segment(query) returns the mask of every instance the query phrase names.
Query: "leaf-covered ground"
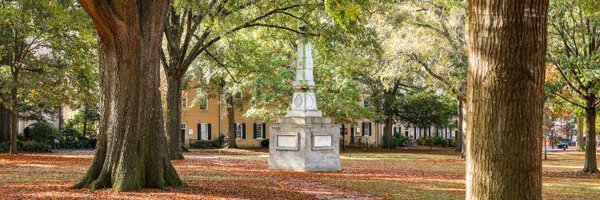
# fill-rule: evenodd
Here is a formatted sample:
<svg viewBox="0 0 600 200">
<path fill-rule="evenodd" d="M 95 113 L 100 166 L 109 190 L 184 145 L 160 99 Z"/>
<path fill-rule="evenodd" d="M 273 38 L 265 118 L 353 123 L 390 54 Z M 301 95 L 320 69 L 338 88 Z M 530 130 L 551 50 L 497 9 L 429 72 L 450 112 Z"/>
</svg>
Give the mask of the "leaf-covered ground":
<svg viewBox="0 0 600 200">
<path fill-rule="evenodd" d="M 342 171 L 333 173 L 305 173 L 268 170 L 266 162 L 268 155 L 265 148 L 257 150 L 196 150 L 186 153 L 186 159 L 173 162 L 180 175 L 189 185 L 188 187 L 164 191 L 156 189 L 145 189 L 139 192 L 115 193 L 108 189 L 94 191 L 85 189 L 75 190 L 69 189 L 85 172 L 92 159 L 92 151 L 61 151 L 45 154 L 22 154 L 11 156 L 5 153 L 0 154 L 0 199 L 88 199 L 92 198 L 111 199 L 226 199 L 230 198 L 253 199 L 464 199 L 465 186 L 464 177 L 464 161 L 457 159 L 457 155 L 449 150 L 380 150 L 374 149 L 368 152 L 353 148 L 342 154 Z M 544 173 L 543 190 L 545 199 L 596 199 L 600 194 L 600 175 L 591 175 L 578 172 L 583 166 L 583 153 L 570 151 L 549 153 L 549 161 L 544 161 Z"/>
</svg>

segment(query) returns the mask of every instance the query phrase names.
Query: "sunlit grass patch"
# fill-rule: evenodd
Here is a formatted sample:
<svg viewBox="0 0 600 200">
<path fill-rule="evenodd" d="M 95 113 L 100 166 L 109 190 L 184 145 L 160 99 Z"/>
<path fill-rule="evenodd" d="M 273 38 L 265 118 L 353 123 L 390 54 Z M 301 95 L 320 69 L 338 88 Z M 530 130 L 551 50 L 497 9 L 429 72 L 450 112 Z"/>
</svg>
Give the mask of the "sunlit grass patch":
<svg viewBox="0 0 600 200">
<path fill-rule="evenodd" d="M 595 182 L 585 182 L 578 179 L 569 179 L 565 178 L 565 180 L 560 180 L 563 181 L 559 183 L 555 182 L 544 182 L 542 188 L 543 186 L 543 194 L 546 199 L 596 199 L 600 198 L 600 180 L 595 179 Z"/>
<path fill-rule="evenodd" d="M 464 199 L 464 181 L 461 182 L 445 181 L 440 182 L 436 180 L 420 180 L 408 179 L 393 181 L 371 180 L 354 180 L 326 179 L 324 182 L 340 187 L 359 191 L 391 199 L 437 199 L 441 200 L 450 199 Z"/>
<path fill-rule="evenodd" d="M 0 176 L 0 183 L 17 183 L 40 182 L 61 182 L 68 181 L 66 182 L 75 181 L 79 179 L 85 172 L 85 168 L 77 167 L 62 166 L 62 167 L 57 166 L 45 167 L 21 167 L 3 167 Z"/>
<path fill-rule="evenodd" d="M 377 152 L 373 153 L 369 152 L 363 153 L 342 153 L 341 158 L 351 159 L 355 159 L 360 160 L 360 159 L 369 160 L 412 160 L 435 159 L 455 159 L 459 157 L 453 155 L 449 155 L 422 153 L 381 153 Z"/>
<path fill-rule="evenodd" d="M 186 181 L 231 181 L 250 180 L 259 180 L 256 178 L 247 177 L 235 176 L 221 176 L 215 175 L 217 176 L 182 176 L 183 180 Z"/>
</svg>

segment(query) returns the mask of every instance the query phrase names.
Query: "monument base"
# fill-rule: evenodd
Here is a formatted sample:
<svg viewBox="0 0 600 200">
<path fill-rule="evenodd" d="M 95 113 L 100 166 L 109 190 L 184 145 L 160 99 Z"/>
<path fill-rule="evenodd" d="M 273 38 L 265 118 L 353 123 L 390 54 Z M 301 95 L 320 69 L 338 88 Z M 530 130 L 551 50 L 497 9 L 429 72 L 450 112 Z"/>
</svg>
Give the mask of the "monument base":
<svg viewBox="0 0 600 200">
<path fill-rule="evenodd" d="M 269 149 L 270 153 L 268 163 L 269 169 L 299 171 L 307 172 L 314 171 L 337 171 L 341 169 L 339 155 L 339 125 L 331 124 L 331 119 L 328 117 L 293 117 L 290 116 L 279 119 L 277 123 L 270 127 L 270 142 Z"/>
</svg>

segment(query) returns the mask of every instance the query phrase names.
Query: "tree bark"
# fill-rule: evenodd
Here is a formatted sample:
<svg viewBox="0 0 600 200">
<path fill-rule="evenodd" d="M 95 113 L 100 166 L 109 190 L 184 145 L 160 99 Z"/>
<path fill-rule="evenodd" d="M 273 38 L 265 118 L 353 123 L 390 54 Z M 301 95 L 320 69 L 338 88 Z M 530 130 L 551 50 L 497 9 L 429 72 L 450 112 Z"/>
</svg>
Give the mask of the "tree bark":
<svg viewBox="0 0 600 200">
<path fill-rule="evenodd" d="M 236 132 L 235 114 L 234 99 L 234 95 L 230 95 L 227 99 L 227 107 L 228 125 L 228 129 L 229 129 L 228 134 L 228 138 L 227 145 L 228 143 L 228 148 L 238 148 L 236 142 L 237 135 Z"/>
<path fill-rule="evenodd" d="M 19 112 L 18 93 L 17 95 L 18 90 L 17 89 L 19 86 L 19 70 L 15 68 L 13 63 L 12 69 L 13 67 L 12 72 L 13 84 L 14 84 L 11 89 L 11 108 L 10 112 L 11 128 L 11 144 L 9 153 L 13 155 L 17 155 L 17 137 L 19 129 L 18 126 Z"/>
<path fill-rule="evenodd" d="M 595 130 L 596 122 L 596 115 L 597 113 L 595 105 L 596 99 L 595 95 L 591 95 L 591 96 L 587 98 L 586 113 L 587 132 L 585 152 L 585 162 L 583 172 L 594 173 L 598 173 L 600 172 L 597 167 L 596 142 L 596 134 Z"/>
<path fill-rule="evenodd" d="M 181 78 L 174 75 L 167 75 L 167 83 L 168 87 L 167 94 L 167 117 L 166 121 L 167 131 L 167 138 L 169 153 L 169 158 L 172 160 L 185 159 L 182 153 L 181 140 L 181 131 L 180 127 L 181 121 L 181 109 L 182 82 Z"/>
<path fill-rule="evenodd" d="M 83 130 L 82 128 L 83 135 L 87 135 L 87 123 L 89 115 L 89 111 L 87 105 L 84 105 L 83 120 Z"/>
<path fill-rule="evenodd" d="M 17 154 L 17 147 L 18 123 L 18 111 L 12 110 L 10 112 L 10 117 L 11 123 L 10 121 L 11 126 L 10 130 L 11 136 L 11 140 L 10 138 L 11 144 L 9 152 L 10 154 L 15 155 Z"/>
<path fill-rule="evenodd" d="M 166 140 L 162 118 L 159 87 L 159 52 L 162 41 L 162 32 L 169 0 L 130 1 L 88 0 L 79 0 L 80 3 L 91 17 L 97 30 L 99 45 L 99 58 L 101 98 L 100 109 L 101 114 L 96 152 L 92 164 L 81 181 L 72 188 L 100 188 L 111 187 L 115 191 L 132 191 L 147 187 L 166 189 L 167 186 L 180 187 L 184 185 L 178 176 L 168 157 L 166 148 L 156 148 L 165 146 Z"/>
<path fill-rule="evenodd" d="M 393 122 L 393 115 L 392 111 L 388 108 L 384 108 L 386 109 L 385 114 L 386 114 L 386 118 L 384 121 L 385 124 L 383 138 L 383 147 L 386 148 L 392 148 L 393 128 L 392 130 Z"/>
<path fill-rule="evenodd" d="M 3 142 L 7 141 L 6 134 L 7 136 L 6 129 L 6 121 L 4 113 L 5 113 L 5 109 L 3 105 L 0 104 L 0 143 Z"/>
<path fill-rule="evenodd" d="M 5 107 L 1 105 L 0 106 L 0 142 L 3 142 L 10 141 L 11 137 L 11 124 L 12 122 L 10 116 L 10 110 L 9 110 Z"/>
<path fill-rule="evenodd" d="M 466 139 L 466 111 L 467 113 L 466 107 L 466 103 L 463 98 L 462 100 L 459 96 L 458 101 L 459 105 L 458 106 L 458 124 L 456 138 L 456 151 L 460 151 L 461 152 L 459 158 L 461 159 L 465 159 L 466 142 L 464 142 Z"/>
<path fill-rule="evenodd" d="M 57 116 L 58 114 L 58 126 L 59 130 L 62 130 L 64 125 L 64 116 L 62 104 L 60 107 L 59 105 Z"/>
<path fill-rule="evenodd" d="M 525 2 L 514 0 L 469 0 L 469 63 L 467 83 L 467 152 L 466 199 L 541 199 L 541 141 L 544 97 L 543 93 L 544 85 L 548 0 L 534 0 Z"/>
<path fill-rule="evenodd" d="M 580 117 L 577 120 L 577 145 L 578 151 L 585 151 L 585 145 L 583 137 L 584 139 L 584 118 Z"/>
</svg>

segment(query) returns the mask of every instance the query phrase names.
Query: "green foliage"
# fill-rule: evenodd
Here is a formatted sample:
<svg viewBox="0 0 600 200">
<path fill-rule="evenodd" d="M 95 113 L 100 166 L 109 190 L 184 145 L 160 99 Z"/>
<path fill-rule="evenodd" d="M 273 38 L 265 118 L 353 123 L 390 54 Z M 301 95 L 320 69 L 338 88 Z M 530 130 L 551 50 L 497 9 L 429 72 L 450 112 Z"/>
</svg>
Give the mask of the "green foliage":
<svg viewBox="0 0 600 200">
<path fill-rule="evenodd" d="M 46 142 L 40 141 L 30 140 L 32 141 L 24 141 L 18 140 L 17 145 L 17 150 L 19 151 L 32 152 L 51 152 L 52 148 L 52 146 Z M 11 141 L 7 142 L 0 143 L 0 152 L 4 152 L 9 150 L 10 148 L 10 142 Z"/>
<path fill-rule="evenodd" d="M 221 148 L 224 146 L 225 142 L 225 135 L 221 134 L 220 134 L 218 138 L 215 140 L 210 140 L 208 141 L 204 140 L 200 140 L 190 144 L 190 148 L 210 148 L 208 147 L 217 148 Z"/>
<path fill-rule="evenodd" d="M 452 147 L 456 146 L 456 142 L 454 138 L 444 138 L 436 136 L 431 137 L 427 136 L 422 136 L 417 139 L 417 141 L 419 145 L 430 146 L 434 146 Z"/>
<path fill-rule="evenodd" d="M 53 144 L 52 140 L 56 138 L 59 132 L 53 125 L 45 122 L 41 122 L 33 124 L 32 125 L 28 127 L 28 131 L 24 131 L 24 134 L 26 141 L 36 141 L 48 144 Z"/>
<path fill-rule="evenodd" d="M 210 145 L 211 141 L 207 141 L 201 140 L 203 141 L 197 141 L 193 143 L 191 143 L 189 144 L 190 148 L 208 148 Z"/>
<path fill-rule="evenodd" d="M 553 1 L 550 3 L 548 29 L 548 60 L 550 63 L 547 70 L 545 87 L 547 99 L 553 104 L 559 105 L 558 108 L 566 108 L 571 107 L 570 110 L 578 110 L 572 107 L 585 108 L 587 103 L 585 101 L 590 100 L 595 101 L 590 105 L 598 105 L 598 100 L 590 97 L 598 96 L 600 89 L 600 45 L 597 44 L 600 39 L 600 32 L 597 31 L 597 27 L 600 27 L 600 12 L 597 1 L 585 0 L 575 0 L 573 1 Z"/>
<path fill-rule="evenodd" d="M 394 137 L 392 139 L 392 148 L 394 148 L 402 146 L 406 146 L 408 145 L 407 143 L 409 138 L 401 134 L 394 134 Z"/>
<path fill-rule="evenodd" d="M 456 115 L 456 105 L 454 101 L 445 97 L 425 92 L 414 93 L 410 92 L 402 97 L 396 104 L 398 111 L 396 116 L 399 121 L 420 127 L 429 127 L 433 126 L 438 127 L 451 127 L 455 126 L 455 122 L 451 120 L 454 119 Z"/>
<path fill-rule="evenodd" d="M 98 75 L 95 67 L 95 32 L 90 21 L 84 11 L 72 0 L 57 1 L 47 0 L 24 0 L 20 1 L 3 1 L 0 6 L 0 103 L 9 108 L 16 106 L 19 111 L 40 120 L 41 113 L 54 113 L 63 105 L 76 106 L 82 102 L 96 103 L 98 98 L 97 86 Z"/>
<path fill-rule="evenodd" d="M 71 129 L 76 132 L 82 135 L 82 137 L 90 139 L 94 136 L 91 135 L 96 132 L 97 124 L 99 119 L 99 115 L 95 109 L 85 107 L 79 111 L 69 119 L 67 119 L 64 125 L 65 129 Z"/>
<path fill-rule="evenodd" d="M 432 137 L 422 136 L 417 139 L 419 145 L 430 146 L 432 146 L 434 143 L 434 139 Z"/>
<path fill-rule="evenodd" d="M 59 147 L 65 149 L 81 149 L 94 148 L 96 145 L 96 139 L 94 138 L 90 138 L 90 137 L 83 134 L 74 129 L 68 128 L 64 128 L 66 129 L 61 130 L 59 135 L 58 136 L 60 143 Z"/>
<path fill-rule="evenodd" d="M 370 1 L 359 0 L 361 1 L 343 0 L 330 0 L 325 2 L 325 11 L 331 15 L 338 24 L 346 25 L 351 24 L 356 24 L 362 16 L 362 6 L 368 6 Z"/>
<path fill-rule="evenodd" d="M 265 139 L 260 142 L 262 148 L 263 147 L 269 147 L 269 139 Z"/>
<path fill-rule="evenodd" d="M 51 152 L 52 146 L 46 142 L 40 141 L 30 140 L 32 141 L 23 141 L 22 143 L 20 140 L 17 144 L 18 150 L 22 151 L 31 152 Z"/>
<path fill-rule="evenodd" d="M 10 148 L 10 142 L 3 142 L 1 143 L 0 144 L 0 152 L 5 152 L 9 150 Z"/>
</svg>

